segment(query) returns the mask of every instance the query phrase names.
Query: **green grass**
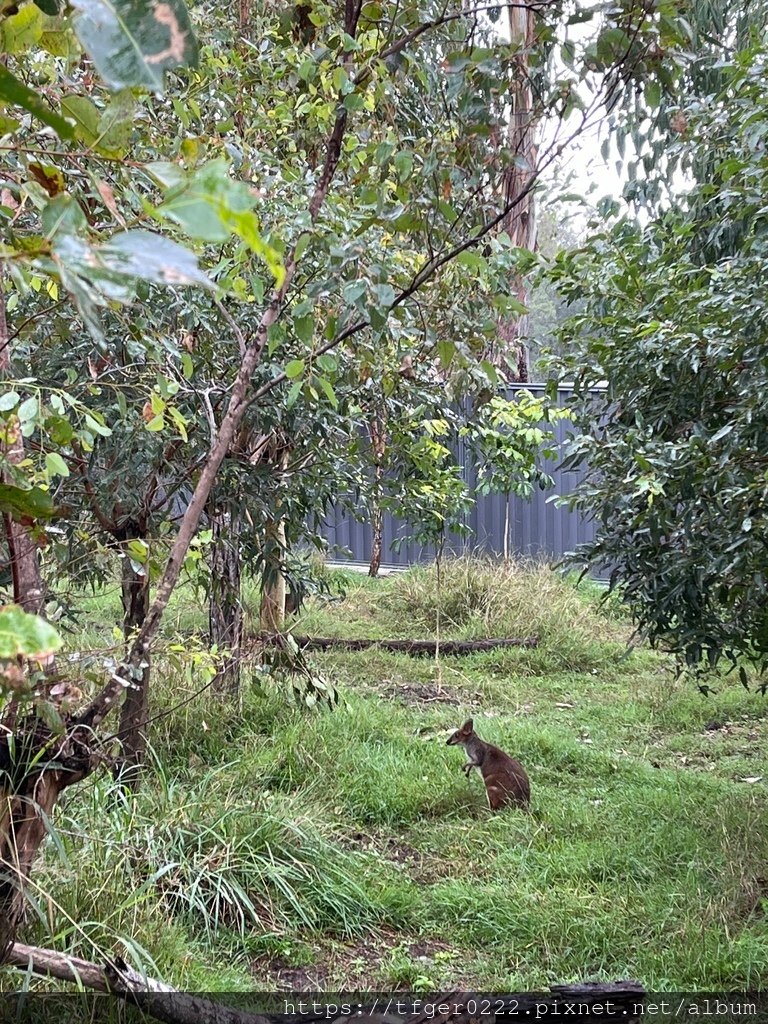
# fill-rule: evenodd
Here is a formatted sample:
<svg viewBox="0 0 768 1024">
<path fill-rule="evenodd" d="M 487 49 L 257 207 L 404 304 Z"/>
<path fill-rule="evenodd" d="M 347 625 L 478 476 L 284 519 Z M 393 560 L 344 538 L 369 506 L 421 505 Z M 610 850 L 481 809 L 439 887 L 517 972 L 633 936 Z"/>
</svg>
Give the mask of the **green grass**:
<svg viewBox="0 0 768 1024">
<path fill-rule="evenodd" d="M 768 830 L 766 826 L 768 706 L 763 698 L 723 679 L 710 699 L 673 674 L 666 658 L 641 648 L 626 656 L 627 627 L 613 606 L 600 610 L 594 587 L 578 588 L 540 567 L 499 567 L 462 561 L 446 564 L 439 596 L 433 570 L 420 569 L 375 582 L 345 573 L 346 600 L 312 604 L 296 621 L 297 632 L 343 636 L 432 636 L 438 621 L 444 638 L 538 634 L 540 646 L 433 661 L 371 650 L 317 655 L 317 663 L 341 688 L 344 703 L 334 711 L 301 711 L 246 671 L 240 701 L 218 705 L 210 695 L 177 708 L 154 724 L 154 762 L 136 802 L 121 805 L 102 774 L 71 791 L 56 817 L 58 834 L 33 878 L 39 891 L 25 938 L 94 957 L 123 944 L 130 958 L 182 987 L 203 989 L 453 987 L 528 989 L 554 982 L 635 977 L 652 989 L 751 989 L 763 984 L 768 960 Z M 478 733 L 521 759 L 532 780 L 532 810 L 488 813 L 480 777 L 463 778 L 461 752 L 444 744 L 447 734 L 472 715 Z M 77 645 L 108 641 L 116 619 L 115 595 L 96 595 L 88 604 Z M 157 660 L 153 710 L 171 709 L 200 683 Z M 168 636 L 199 631 L 206 620 L 189 595 L 181 593 L 170 612 Z"/>
</svg>

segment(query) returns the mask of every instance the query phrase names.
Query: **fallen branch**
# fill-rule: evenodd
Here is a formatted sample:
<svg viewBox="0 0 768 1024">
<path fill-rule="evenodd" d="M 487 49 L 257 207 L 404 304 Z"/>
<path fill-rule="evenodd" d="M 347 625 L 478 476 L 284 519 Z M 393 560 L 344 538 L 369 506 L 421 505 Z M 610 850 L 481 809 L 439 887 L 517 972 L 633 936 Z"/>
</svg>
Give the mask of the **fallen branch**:
<svg viewBox="0 0 768 1024">
<path fill-rule="evenodd" d="M 437 642 L 429 640 L 392 640 L 294 636 L 293 638 L 300 649 L 325 650 L 340 648 L 357 651 L 378 647 L 387 651 L 400 652 L 415 656 L 435 656 Z M 507 648 L 534 648 L 538 646 L 538 636 L 520 638 L 509 638 L 468 641 L 441 641 L 439 649 L 441 655 L 461 655 Z M 282 642 L 279 634 L 260 634 L 258 640 L 263 643 L 277 644 Z"/>
<path fill-rule="evenodd" d="M 641 1016 L 645 989 L 640 982 L 633 980 L 564 985 L 551 985 L 548 992 L 505 993 L 501 994 L 456 992 L 433 995 L 421 1001 L 421 1007 L 426 1001 L 430 1004 L 420 1012 L 403 1015 L 409 1024 L 472 1024 L 479 1019 L 490 1021 L 533 1021 L 547 1016 L 584 1015 L 591 1022 L 618 1021 L 625 1024 Z"/>
<path fill-rule="evenodd" d="M 112 995 L 138 1007 L 151 1016 L 168 1024 L 270 1024 L 266 1017 L 242 1011 L 181 992 L 162 982 L 142 975 L 120 958 L 107 962 L 104 966 L 52 950 L 15 943 L 8 956 L 7 963 L 24 970 L 32 970 L 35 974 L 77 984 L 84 988 Z"/>
</svg>

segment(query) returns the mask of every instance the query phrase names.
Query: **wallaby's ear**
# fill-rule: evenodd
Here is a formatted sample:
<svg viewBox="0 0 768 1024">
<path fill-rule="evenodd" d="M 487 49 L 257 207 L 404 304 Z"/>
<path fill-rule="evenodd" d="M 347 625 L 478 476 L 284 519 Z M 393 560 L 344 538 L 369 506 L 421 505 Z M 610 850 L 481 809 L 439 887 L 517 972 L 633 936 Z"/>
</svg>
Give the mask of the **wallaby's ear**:
<svg viewBox="0 0 768 1024">
<path fill-rule="evenodd" d="M 469 719 L 463 724 L 461 731 L 464 733 L 471 733 L 473 730 L 473 719 Z"/>
</svg>

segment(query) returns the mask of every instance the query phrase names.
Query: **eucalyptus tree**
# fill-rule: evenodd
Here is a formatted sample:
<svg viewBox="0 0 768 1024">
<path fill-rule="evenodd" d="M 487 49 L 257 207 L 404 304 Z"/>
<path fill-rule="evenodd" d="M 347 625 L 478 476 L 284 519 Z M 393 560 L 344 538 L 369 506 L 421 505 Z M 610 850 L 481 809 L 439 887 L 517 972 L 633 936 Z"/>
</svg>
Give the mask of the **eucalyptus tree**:
<svg viewBox="0 0 768 1024">
<path fill-rule="evenodd" d="M 572 462 L 584 460 L 590 473 L 573 501 L 598 520 L 598 538 L 582 552 L 589 562 L 612 566 L 611 584 L 631 609 L 641 632 L 697 673 L 725 662 L 739 668 L 739 679 L 747 687 L 746 661 L 764 671 L 768 662 L 768 560 L 765 545 L 766 485 L 766 314 L 764 282 L 768 259 L 764 196 L 768 183 L 768 161 L 762 141 L 767 129 L 765 76 L 768 54 L 764 46 L 753 42 L 713 68 L 720 90 L 703 102 L 695 95 L 680 112 L 687 125 L 678 147 L 681 164 L 696 166 L 698 152 L 706 152 L 707 176 L 675 197 L 663 214 L 642 226 L 625 215 L 611 223 L 597 222 L 591 242 L 557 260 L 553 275 L 567 298 L 579 298 L 586 307 L 566 324 L 563 335 L 570 354 L 560 365 L 575 380 L 585 434 L 573 451 Z"/>
</svg>

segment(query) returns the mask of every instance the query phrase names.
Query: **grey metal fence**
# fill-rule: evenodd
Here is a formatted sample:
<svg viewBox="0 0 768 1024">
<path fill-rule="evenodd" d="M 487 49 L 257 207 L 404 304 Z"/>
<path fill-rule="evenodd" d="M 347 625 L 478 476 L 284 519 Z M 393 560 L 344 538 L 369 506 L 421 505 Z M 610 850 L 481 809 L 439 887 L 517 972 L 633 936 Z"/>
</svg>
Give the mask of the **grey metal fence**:
<svg viewBox="0 0 768 1024">
<path fill-rule="evenodd" d="M 511 496 L 509 500 L 510 550 L 520 555 L 555 561 L 594 537 L 595 526 L 578 513 L 557 505 L 550 499 L 571 493 L 584 472 L 564 472 L 556 460 L 548 467 L 555 486 L 546 490 L 537 489 L 529 500 Z M 475 552 L 499 556 L 503 553 L 507 500 L 504 495 L 492 494 L 479 497 L 464 522 L 471 532 L 467 537 L 452 535 L 446 538 L 446 550 L 454 552 Z M 329 545 L 331 557 L 336 560 L 368 564 L 371 556 L 372 532 L 369 523 L 338 507 L 326 519 L 322 532 Z M 405 566 L 434 558 L 435 549 L 417 544 L 409 535 L 409 525 L 389 515 L 384 516 L 382 566 Z M 471 457 L 465 457 L 464 445 L 459 441 L 458 458 L 466 482 L 472 489 L 477 481 L 477 475 Z M 573 427 L 567 420 L 558 422 L 553 428 L 561 450 Z M 507 392 L 510 397 L 523 387 L 534 393 L 543 391 L 543 384 L 511 385 Z M 558 404 L 565 405 L 571 393 L 568 388 L 559 388 Z"/>
</svg>

